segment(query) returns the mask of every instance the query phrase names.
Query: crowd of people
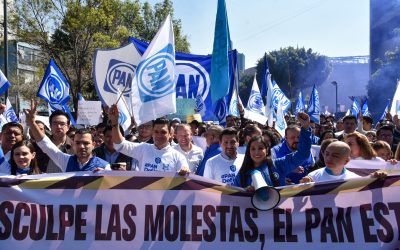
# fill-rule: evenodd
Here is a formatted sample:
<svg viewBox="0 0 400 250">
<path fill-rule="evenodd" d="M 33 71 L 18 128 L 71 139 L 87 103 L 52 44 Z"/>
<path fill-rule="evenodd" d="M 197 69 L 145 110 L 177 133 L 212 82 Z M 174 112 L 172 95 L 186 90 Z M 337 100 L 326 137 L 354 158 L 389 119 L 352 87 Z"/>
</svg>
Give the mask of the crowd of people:
<svg viewBox="0 0 400 250">
<path fill-rule="evenodd" d="M 176 172 L 181 175 L 194 174 L 202 176 L 230 185 L 251 189 L 252 183 L 251 175 L 256 170 L 260 172 L 269 186 L 281 186 L 309 182 L 318 182 L 359 177 L 345 167 L 352 160 L 389 161 L 395 165 L 400 159 L 400 120 L 397 115 L 392 118 L 389 114 L 386 120 L 380 121 L 374 127 L 372 117 L 360 115 L 357 117 L 349 115 L 337 120 L 333 115 L 320 115 L 320 124 L 313 123 L 307 114 L 301 112 L 295 116 L 286 114 L 287 127 L 283 137 L 273 128 L 245 119 L 242 107 L 240 117 L 226 116 L 226 127 L 218 125 L 194 121 L 186 123 L 177 118 L 170 120 L 162 118 L 132 127 L 124 132 L 119 124 L 119 112 L 116 105 L 111 106 L 106 115 L 105 121 L 95 127 L 79 129 L 74 128 L 71 123 L 69 114 L 59 110 L 52 113 L 49 118 L 50 128 L 36 119 L 36 104 L 33 103 L 30 110 L 25 110 L 26 126 L 12 121 L 4 125 L 1 132 L 0 175 L 27 175 L 82 171 L 149 171 Z M 0 113 L 5 111 L 5 106 L 0 104 Z M 379 173 L 374 175 L 380 177 L 385 173 Z"/>
</svg>

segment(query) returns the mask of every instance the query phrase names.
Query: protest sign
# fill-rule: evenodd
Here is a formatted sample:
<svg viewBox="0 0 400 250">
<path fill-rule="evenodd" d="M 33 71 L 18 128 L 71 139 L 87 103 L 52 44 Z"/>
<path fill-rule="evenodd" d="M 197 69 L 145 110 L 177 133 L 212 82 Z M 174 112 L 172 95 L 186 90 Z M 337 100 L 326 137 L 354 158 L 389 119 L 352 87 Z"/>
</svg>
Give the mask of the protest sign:
<svg viewBox="0 0 400 250">
<path fill-rule="evenodd" d="M 101 102 L 99 101 L 79 101 L 78 104 L 78 117 L 77 124 L 93 126 L 98 124 L 102 122 L 102 115 Z"/>
</svg>

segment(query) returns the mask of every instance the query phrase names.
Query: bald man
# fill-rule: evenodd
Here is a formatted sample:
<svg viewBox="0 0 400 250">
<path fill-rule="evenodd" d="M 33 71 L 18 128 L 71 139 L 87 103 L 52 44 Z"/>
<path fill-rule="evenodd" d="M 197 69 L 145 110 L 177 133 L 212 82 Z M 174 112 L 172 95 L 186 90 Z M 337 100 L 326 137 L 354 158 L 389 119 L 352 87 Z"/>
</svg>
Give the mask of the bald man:
<svg viewBox="0 0 400 250">
<path fill-rule="evenodd" d="M 349 179 L 359 177 L 358 175 L 346 169 L 345 166 L 350 160 L 350 147 L 345 143 L 340 141 L 336 141 L 331 143 L 326 149 L 324 153 L 324 158 L 326 167 L 316 170 L 310 173 L 300 181 L 303 182 L 321 182 L 328 181 Z"/>
</svg>

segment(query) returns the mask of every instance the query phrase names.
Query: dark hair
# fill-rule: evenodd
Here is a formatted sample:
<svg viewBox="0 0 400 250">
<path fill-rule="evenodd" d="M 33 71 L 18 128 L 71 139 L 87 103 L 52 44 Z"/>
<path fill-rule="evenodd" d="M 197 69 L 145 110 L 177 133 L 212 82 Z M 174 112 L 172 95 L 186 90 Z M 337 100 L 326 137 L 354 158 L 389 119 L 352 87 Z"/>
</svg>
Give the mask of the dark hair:
<svg viewBox="0 0 400 250">
<path fill-rule="evenodd" d="M 333 130 L 327 130 L 323 132 L 321 136 L 320 135 L 319 145 L 321 145 L 324 140 L 323 137 L 324 139 L 325 135 L 330 134 L 332 134 L 334 139 L 335 137 L 336 139 L 335 132 L 334 134 Z"/>
<path fill-rule="evenodd" d="M 271 180 L 274 186 L 280 186 L 279 181 L 273 173 L 272 170 L 273 162 L 269 154 L 269 147 L 265 142 L 262 136 L 255 136 L 250 139 L 250 140 L 247 146 L 244 158 L 243 163 L 239 171 L 240 177 L 240 183 L 241 187 L 245 187 L 247 180 L 250 177 L 247 173 L 255 168 L 253 160 L 251 159 L 250 150 L 251 144 L 254 142 L 258 142 L 262 144 L 267 150 L 267 155 L 264 161 L 265 163 L 266 161 Z"/>
<path fill-rule="evenodd" d="M 22 140 L 13 145 L 12 149 L 11 150 L 10 159 L 11 171 L 11 175 L 16 175 L 17 171 L 16 173 L 18 167 L 14 159 L 14 150 L 18 148 L 24 146 L 28 147 L 31 153 L 33 153 L 35 152 L 35 148 L 33 144 L 28 140 Z M 28 175 L 35 174 L 39 174 L 41 173 L 37 163 L 37 159 L 35 156 L 34 160 L 33 158 L 30 165 L 31 169 L 30 171 L 28 174 Z"/>
<path fill-rule="evenodd" d="M 356 142 L 360 149 L 360 156 L 365 159 L 368 160 L 378 156 L 377 155 L 375 151 L 374 151 L 368 140 L 366 136 L 357 132 L 355 132 L 353 133 L 348 134 L 343 138 L 345 138 L 345 142 L 348 138 L 354 137 L 352 138 L 355 138 Z"/>
<path fill-rule="evenodd" d="M 22 135 L 23 133 L 23 127 L 20 123 L 16 122 L 9 122 L 7 123 L 3 126 L 1 131 L 3 132 L 3 131 L 7 130 L 7 129 L 12 127 L 16 127 L 21 130 Z"/>
<path fill-rule="evenodd" d="M 236 129 L 232 128 L 227 128 L 223 130 L 220 135 L 220 138 L 219 138 L 221 142 L 223 136 L 226 135 L 234 135 L 237 141 L 239 141 L 238 131 Z"/>
<path fill-rule="evenodd" d="M 113 128 L 111 125 L 107 125 L 106 127 L 105 125 L 104 134 L 105 136 L 106 132 L 111 131 L 112 131 L 112 127 Z M 121 134 L 124 135 L 124 133 L 123 129 L 119 124 L 119 129 Z"/>
<path fill-rule="evenodd" d="M 348 115 L 344 117 L 342 118 L 344 119 L 342 119 L 344 123 L 346 120 L 354 120 L 357 125 L 357 122 L 358 124 L 357 119 L 354 115 Z"/>
<path fill-rule="evenodd" d="M 268 130 L 263 130 L 262 134 L 263 136 L 267 135 L 270 139 L 271 143 L 271 148 L 279 144 L 280 143 L 279 140 L 274 133 Z"/>
<path fill-rule="evenodd" d="M 300 129 L 300 126 L 296 124 L 292 124 L 288 126 L 285 130 L 285 136 L 287 136 L 287 131 L 297 129 L 295 130 Z"/>
<path fill-rule="evenodd" d="M 51 126 L 52 121 L 55 116 L 65 116 L 67 119 L 67 124 L 70 125 L 70 118 L 69 114 L 61 110 L 56 110 L 50 115 L 49 120 Z"/>
<path fill-rule="evenodd" d="M 380 134 L 382 130 L 391 131 L 393 135 L 394 132 L 393 127 L 389 125 L 384 125 L 382 126 L 377 130 L 376 135 L 376 136 L 380 136 L 378 135 Z"/>
<path fill-rule="evenodd" d="M 377 140 L 379 141 L 376 141 L 372 143 L 371 144 L 372 148 L 376 151 L 383 149 L 389 149 L 389 151 L 391 151 L 391 147 L 390 146 L 387 142 L 381 140 Z"/>
<path fill-rule="evenodd" d="M 157 119 L 153 121 L 153 126 L 158 125 L 167 125 L 169 133 L 170 131 L 171 133 L 171 125 L 168 119 L 161 117 L 162 118 L 157 118 Z"/>
<path fill-rule="evenodd" d="M 91 140 L 94 141 L 93 135 L 91 131 L 90 130 L 85 128 L 81 128 L 81 129 L 76 130 L 76 132 L 74 136 L 75 137 L 76 135 L 80 135 L 89 134 L 91 135 Z"/>
</svg>

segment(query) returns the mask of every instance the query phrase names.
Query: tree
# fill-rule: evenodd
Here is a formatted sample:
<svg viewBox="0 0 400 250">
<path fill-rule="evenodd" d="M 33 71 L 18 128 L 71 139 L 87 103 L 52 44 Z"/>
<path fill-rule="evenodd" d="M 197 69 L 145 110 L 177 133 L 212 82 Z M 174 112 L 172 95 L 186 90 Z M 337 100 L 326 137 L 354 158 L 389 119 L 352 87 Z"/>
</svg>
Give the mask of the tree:
<svg viewBox="0 0 400 250">
<path fill-rule="evenodd" d="M 385 51 L 385 57 L 377 59 L 376 61 L 379 62 L 380 66 L 376 72 L 372 75 L 367 87 L 369 105 L 369 109 L 375 121 L 381 117 L 378 117 L 382 114 L 385 107 L 388 99 L 392 99 L 397 85 L 397 80 L 400 79 L 400 47 L 397 47 L 392 50 Z M 398 28 L 393 30 L 394 39 L 400 39 L 400 28 Z"/>
<path fill-rule="evenodd" d="M 174 25 L 177 51 L 189 52 L 189 44 L 186 36 L 182 34 L 181 20 L 173 18 L 173 8 L 171 0 L 165 0 L 161 3 L 156 4 L 153 9 L 147 2 L 142 4 L 137 0 L 133 1 L 111 0 L 86 0 L 82 1 L 66 0 L 16 0 L 17 13 L 14 17 L 14 23 L 18 28 L 17 33 L 20 40 L 40 46 L 45 56 L 42 62 L 42 67 L 46 66 L 49 58 L 53 58 L 71 86 L 71 94 L 75 109 L 77 108 L 77 92 L 81 93 L 85 96 L 91 98 L 95 95 L 92 76 L 92 59 L 96 48 L 115 48 L 127 42 L 127 38 L 131 35 L 149 42 L 153 37 L 161 23 L 170 12 Z"/>
<path fill-rule="evenodd" d="M 272 75 L 273 80 L 277 82 L 282 90 L 286 93 L 289 98 L 293 98 L 300 89 L 309 87 L 315 84 L 318 85 L 322 84 L 327 78 L 331 71 L 331 66 L 327 57 L 314 52 L 311 49 L 289 47 L 267 53 L 267 58 L 269 66 L 269 70 Z M 264 60 L 262 56 L 257 63 L 257 82 L 261 84 L 262 71 L 264 66 Z"/>
</svg>

